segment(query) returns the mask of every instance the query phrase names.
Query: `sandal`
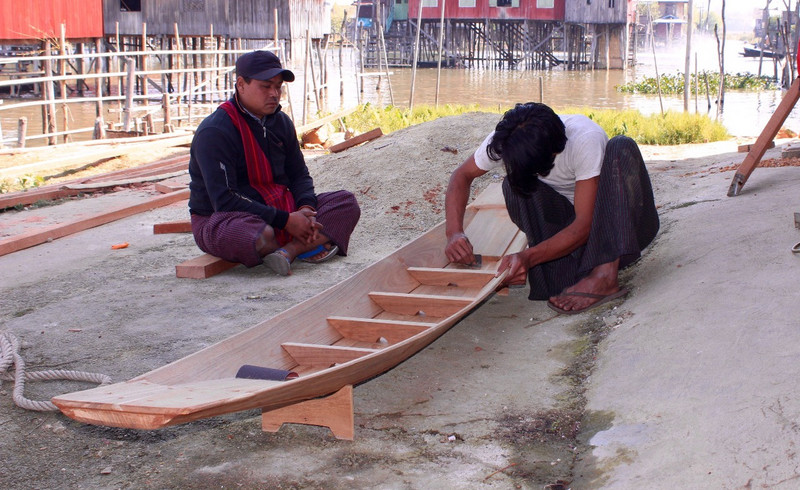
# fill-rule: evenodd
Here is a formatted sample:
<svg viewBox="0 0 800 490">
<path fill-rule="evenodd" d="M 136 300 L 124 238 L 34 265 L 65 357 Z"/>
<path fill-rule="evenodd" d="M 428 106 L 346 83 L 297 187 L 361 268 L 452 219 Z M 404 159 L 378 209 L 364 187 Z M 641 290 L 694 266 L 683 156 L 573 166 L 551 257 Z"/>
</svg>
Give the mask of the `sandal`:
<svg viewBox="0 0 800 490">
<path fill-rule="evenodd" d="M 339 249 L 338 245 L 333 245 L 329 248 L 326 249 L 322 244 L 320 246 L 310 251 L 300 255 L 298 257 L 302 261 L 307 263 L 316 264 L 322 263 L 334 257 L 338 253 Z"/>
<path fill-rule="evenodd" d="M 284 276 L 291 275 L 291 266 L 287 250 L 280 248 L 274 252 L 267 255 L 263 258 L 263 264 L 279 275 Z"/>
</svg>

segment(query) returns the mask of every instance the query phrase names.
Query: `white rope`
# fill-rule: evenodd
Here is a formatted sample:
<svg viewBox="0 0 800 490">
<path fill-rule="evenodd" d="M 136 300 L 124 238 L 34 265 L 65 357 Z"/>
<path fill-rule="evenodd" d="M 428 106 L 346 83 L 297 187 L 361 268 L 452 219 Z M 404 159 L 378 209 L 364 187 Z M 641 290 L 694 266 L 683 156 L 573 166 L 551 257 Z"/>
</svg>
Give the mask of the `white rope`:
<svg viewBox="0 0 800 490">
<path fill-rule="evenodd" d="M 0 332 L 0 381 L 13 381 L 15 384 L 13 392 L 13 399 L 16 405 L 25 409 L 37 411 L 58 411 L 57 407 L 50 401 L 36 401 L 25 398 L 23 394 L 26 381 L 70 380 L 97 383 L 102 385 L 111 383 L 112 379 L 106 375 L 79 371 L 63 370 L 51 370 L 31 372 L 25 372 L 25 364 L 19 353 L 19 343 L 16 337 L 8 331 Z"/>
</svg>

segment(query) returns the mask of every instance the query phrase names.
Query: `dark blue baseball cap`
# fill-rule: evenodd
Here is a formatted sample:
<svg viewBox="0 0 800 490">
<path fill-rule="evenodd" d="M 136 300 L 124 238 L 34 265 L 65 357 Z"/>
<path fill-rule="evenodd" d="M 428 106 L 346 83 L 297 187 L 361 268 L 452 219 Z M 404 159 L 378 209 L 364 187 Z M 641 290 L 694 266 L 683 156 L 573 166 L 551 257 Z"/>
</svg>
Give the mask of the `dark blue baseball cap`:
<svg viewBox="0 0 800 490">
<path fill-rule="evenodd" d="M 279 59 L 275 54 L 269 51 L 258 50 L 247 53 L 239 57 L 236 63 L 236 75 L 244 77 L 259 80 L 269 80 L 281 74 L 284 81 L 291 82 L 295 80 L 295 75 L 289 70 L 283 68 Z"/>
</svg>

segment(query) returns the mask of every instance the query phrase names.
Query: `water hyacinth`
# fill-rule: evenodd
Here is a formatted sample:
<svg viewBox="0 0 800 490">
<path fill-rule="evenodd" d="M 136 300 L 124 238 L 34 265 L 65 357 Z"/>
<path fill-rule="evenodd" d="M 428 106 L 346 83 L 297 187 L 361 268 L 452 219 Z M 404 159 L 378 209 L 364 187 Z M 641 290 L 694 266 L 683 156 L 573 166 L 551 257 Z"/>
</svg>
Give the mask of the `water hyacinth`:
<svg viewBox="0 0 800 490">
<path fill-rule="evenodd" d="M 775 90 L 779 88 L 773 77 L 759 76 L 749 73 L 725 74 L 725 88 L 732 90 L 756 91 L 763 90 Z M 645 77 L 641 80 L 617 86 L 617 91 L 625 93 L 650 94 L 659 93 L 656 77 Z M 683 94 L 684 88 L 684 75 L 679 72 L 675 74 L 665 74 L 660 76 L 660 85 L 661 93 L 671 95 Z M 705 86 L 707 82 L 712 94 L 719 85 L 719 72 L 701 71 L 698 75 L 697 85 L 701 94 L 705 93 Z M 695 94 L 695 74 L 690 74 L 690 93 Z"/>
</svg>

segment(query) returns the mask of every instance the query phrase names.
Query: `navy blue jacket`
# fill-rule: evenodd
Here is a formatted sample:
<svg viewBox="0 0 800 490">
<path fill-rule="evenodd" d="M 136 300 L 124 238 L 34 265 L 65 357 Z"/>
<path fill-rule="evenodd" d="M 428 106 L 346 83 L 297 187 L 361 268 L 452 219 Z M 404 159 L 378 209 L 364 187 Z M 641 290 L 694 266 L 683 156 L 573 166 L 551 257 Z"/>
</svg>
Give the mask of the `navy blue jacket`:
<svg viewBox="0 0 800 490">
<path fill-rule="evenodd" d="M 189 207 L 191 213 L 208 216 L 214 212 L 231 211 L 244 211 L 258 216 L 274 228 L 285 228 L 289 213 L 265 204 L 263 198 L 249 183 L 242 139 L 231 118 L 223 108 L 219 108 L 199 125 L 192 142 L 190 155 L 189 172 L 191 177 Z M 294 125 L 288 116 L 279 109 L 274 114 L 266 116 L 263 125 L 240 108 L 235 100 L 231 99 L 248 124 L 270 163 L 275 183 L 287 186 L 294 197 L 296 208 L 308 204 L 316 209 L 317 202 L 313 184 L 299 146 Z"/>
</svg>

